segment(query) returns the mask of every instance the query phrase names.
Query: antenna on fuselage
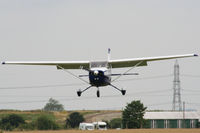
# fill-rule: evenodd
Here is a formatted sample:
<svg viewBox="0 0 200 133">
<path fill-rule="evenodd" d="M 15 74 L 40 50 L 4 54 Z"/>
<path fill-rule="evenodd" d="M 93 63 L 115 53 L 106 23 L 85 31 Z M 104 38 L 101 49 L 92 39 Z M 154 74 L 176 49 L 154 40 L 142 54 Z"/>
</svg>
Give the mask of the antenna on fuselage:
<svg viewBox="0 0 200 133">
<path fill-rule="evenodd" d="M 112 49 L 108 48 L 108 62 L 110 60 L 111 56 L 111 50 Z"/>
</svg>

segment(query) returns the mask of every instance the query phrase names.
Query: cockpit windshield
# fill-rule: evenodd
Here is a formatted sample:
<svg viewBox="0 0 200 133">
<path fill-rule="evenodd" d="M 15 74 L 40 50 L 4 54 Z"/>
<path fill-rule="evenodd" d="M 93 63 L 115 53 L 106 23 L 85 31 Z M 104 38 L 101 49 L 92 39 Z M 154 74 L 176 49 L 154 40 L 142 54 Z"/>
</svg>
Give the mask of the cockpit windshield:
<svg viewBox="0 0 200 133">
<path fill-rule="evenodd" d="M 97 68 L 106 67 L 107 69 L 108 65 L 108 62 L 104 61 L 96 61 L 94 62 L 90 62 L 90 68 Z"/>
</svg>

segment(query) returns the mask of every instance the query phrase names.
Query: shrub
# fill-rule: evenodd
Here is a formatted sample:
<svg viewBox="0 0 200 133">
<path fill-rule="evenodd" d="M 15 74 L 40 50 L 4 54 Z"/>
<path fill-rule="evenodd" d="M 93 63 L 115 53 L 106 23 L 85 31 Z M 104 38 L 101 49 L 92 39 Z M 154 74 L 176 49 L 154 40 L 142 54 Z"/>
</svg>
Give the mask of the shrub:
<svg viewBox="0 0 200 133">
<path fill-rule="evenodd" d="M 37 129 L 40 130 L 54 130 L 59 129 L 59 127 L 55 122 L 55 121 L 51 119 L 44 115 L 41 116 L 37 118 L 39 119 L 37 119 L 35 124 Z"/>
<path fill-rule="evenodd" d="M 25 124 L 25 120 L 23 119 L 24 118 L 16 114 L 12 114 L 10 115 L 9 115 L 3 118 L 2 119 L 0 122 L 0 128 L 4 130 L 13 130 L 15 128 L 19 127 L 20 124 Z"/>
<path fill-rule="evenodd" d="M 120 118 L 115 118 L 111 120 L 110 123 L 110 127 L 114 129 L 115 128 L 121 128 L 122 124 L 122 119 Z"/>
<path fill-rule="evenodd" d="M 79 113 L 77 112 L 75 112 L 71 114 L 70 113 L 69 118 L 66 119 L 66 127 L 70 127 L 73 128 L 78 127 L 80 123 L 84 121 L 84 120 L 83 116 Z"/>
</svg>

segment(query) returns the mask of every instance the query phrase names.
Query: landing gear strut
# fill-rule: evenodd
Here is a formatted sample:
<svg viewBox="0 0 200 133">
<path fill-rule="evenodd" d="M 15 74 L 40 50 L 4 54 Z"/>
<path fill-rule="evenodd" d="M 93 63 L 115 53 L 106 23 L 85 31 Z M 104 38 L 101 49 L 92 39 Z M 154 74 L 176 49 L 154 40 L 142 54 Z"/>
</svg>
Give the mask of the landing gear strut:
<svg viewBox="0 0 200 133">
<path fill-rule="evenodd" d="M 92 87 L 93 86 L 90 86 L 88 87 L 82 91 L 80 90 L 77 91 L 78 98 L 79 97 L 80 97 L 82 93 Z M 96 97 L 100 97 L 100 92 L 98 87 L 97 91 L 96 95 L 98 96 Z"/>
<path fill-rule="evenodd" d="M 125 95 L 126 94 L 126 90 L 120 89 L 115 86 L 111 84 L 109 85 L 113 87 L 122 93 L 122 95 Z"/>
<path fill-rule="evenodd" d="M 126 90 L 120 89 L 115 86 L 111 84 L 109 85 L 113 87 L 114 87 L 114 88 L 122 93 L 122 95 L 125 95 L 126 94 Z M 77 93 L 78 97 L 80 97 L 82 93 L 92 87 L 93 86 L 90 86 L 85 89 L 81 91 L 82 90 L 78 90 Z M 96 97 L 100 97 L 100 92 L 98 87 L 97 91 L 96 95 L 98 96 Z"/>
<path fill-rule="evenodd" d="M 82 91 L 81 90 L 77 91 L 77 95 L 80 97 L 82 93 L 92 87 L 93 86 L 90 86 L 88 87 Z"/>
</svg>

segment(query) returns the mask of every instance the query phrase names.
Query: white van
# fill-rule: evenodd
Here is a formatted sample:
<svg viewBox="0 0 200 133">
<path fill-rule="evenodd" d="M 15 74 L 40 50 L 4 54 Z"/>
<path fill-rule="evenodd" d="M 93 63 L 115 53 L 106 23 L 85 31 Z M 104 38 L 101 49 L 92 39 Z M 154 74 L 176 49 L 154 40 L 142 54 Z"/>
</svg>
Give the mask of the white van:
<svg viewBox="0 0 200 133">
<path fill-rule="evenodd" d="M 94 130 L 94 124 L 90 123 L 80 123 L 79 125 L 79 129 L 82 130 Z"/>
<path fill-rule="evenodd" d="M 95 129 L 102 130 L 107 130 L 107 124 L 104 122 L 93 122 Z"/>
</svg>

